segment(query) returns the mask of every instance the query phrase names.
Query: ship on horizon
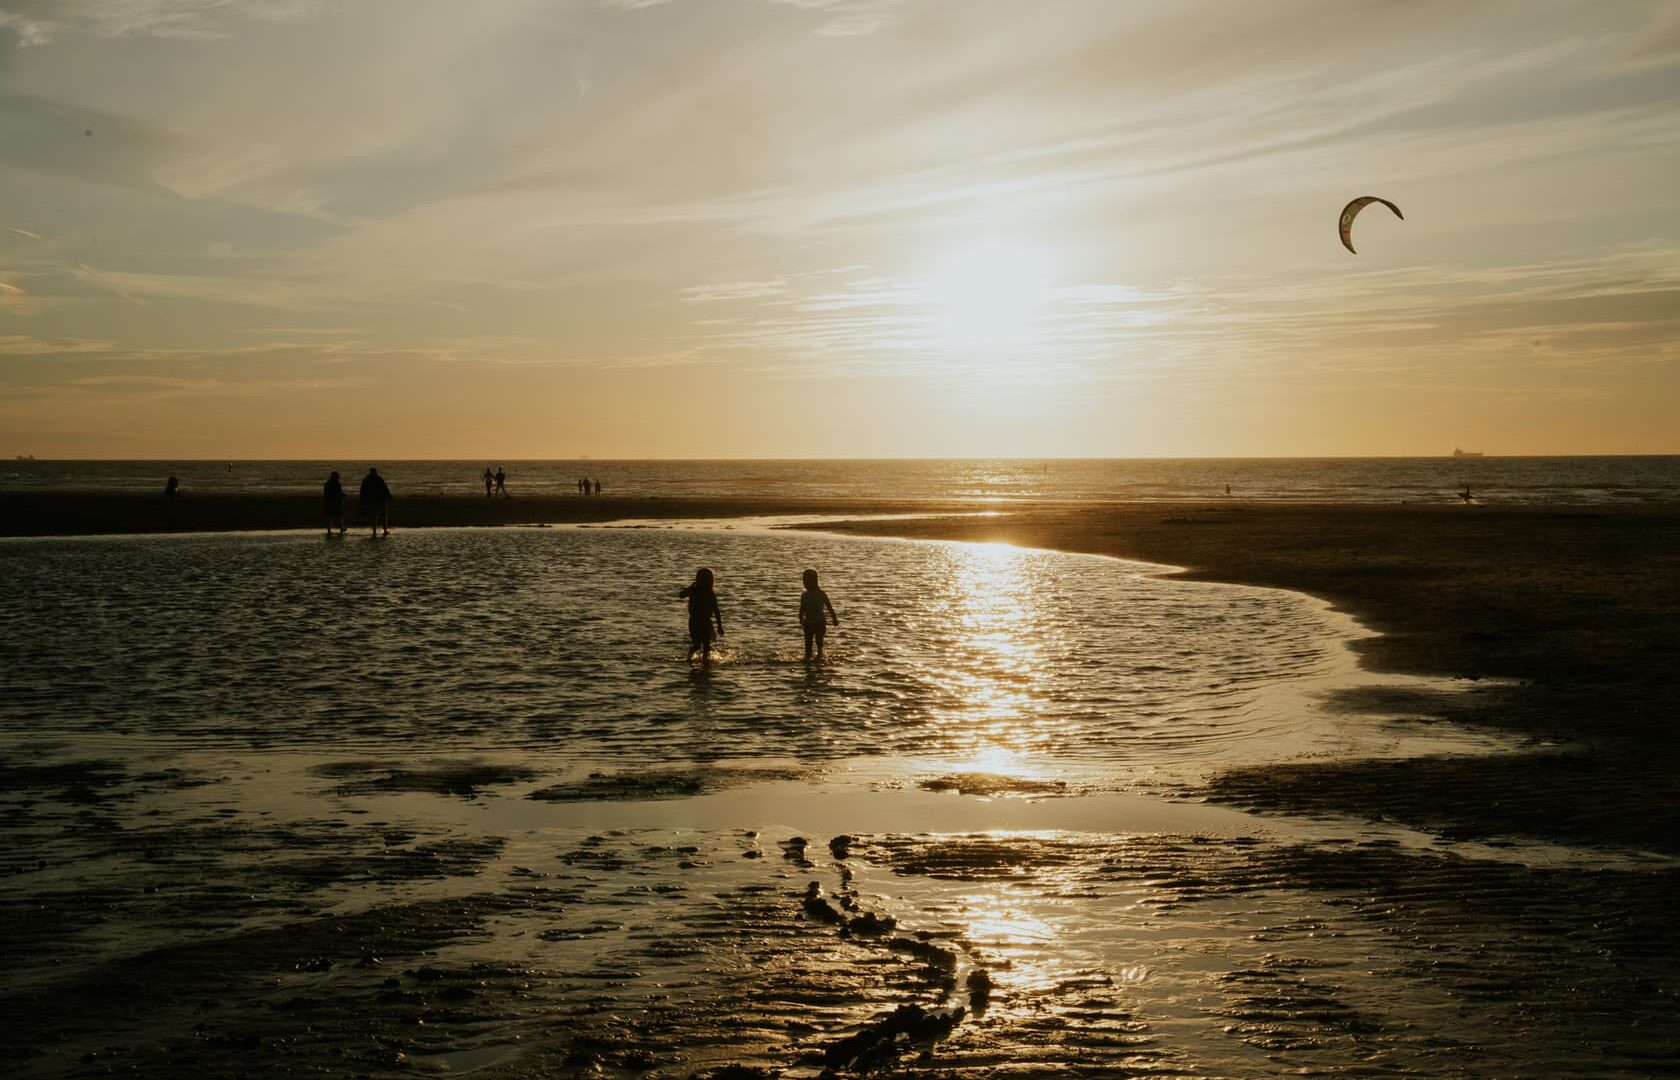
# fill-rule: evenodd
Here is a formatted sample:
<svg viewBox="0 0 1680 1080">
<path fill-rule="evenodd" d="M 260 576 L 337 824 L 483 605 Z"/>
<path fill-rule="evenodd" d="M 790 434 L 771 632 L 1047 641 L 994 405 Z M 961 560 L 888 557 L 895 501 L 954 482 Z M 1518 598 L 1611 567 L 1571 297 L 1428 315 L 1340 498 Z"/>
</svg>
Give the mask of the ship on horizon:
<svg viewBox="0 0 1680 1080">
<path fill-rule="evenodd" d="M 1455 447 L 1451 456 L 1455 458 L 1478 458 L 1486 456 L 1484 452 L 1476 451 L 1468 451 Z"/>
</svg>

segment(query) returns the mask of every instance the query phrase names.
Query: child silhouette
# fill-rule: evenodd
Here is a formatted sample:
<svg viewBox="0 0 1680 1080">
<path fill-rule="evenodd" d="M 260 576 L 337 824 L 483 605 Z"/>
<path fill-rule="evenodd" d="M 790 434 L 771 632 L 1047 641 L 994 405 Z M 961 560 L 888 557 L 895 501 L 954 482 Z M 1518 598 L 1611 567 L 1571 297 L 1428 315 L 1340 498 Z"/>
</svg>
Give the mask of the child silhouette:
<svg viewBox="0 0 1680 1080">
<path fill-rule="evenodd" d="M 805 659 L 810 660 L 813 656 L 813 644 L 818 657 L 822 656 L 826 631 L 825 611 L 835 626 L 839 625 L 838 617 L 826 593 L 819 586 L 819 576 L 815 569 L 805 569 L 802 576 L 805 590 L 800 601 L 799 616 L 804 635 Z"/>
<path fill-rule="evenodd" d="M 694 654 L 700 651 L 704 663 L 709 661 L 710 651 L 713 640 L 712 623 L 716 626 L 716 638 L 724 635 L 724 629 L 715 589 L 715 576 L 711 568 L 703 567 L 697 570 L 694 582 L 679 591 L 679 597 L 687 599 L 691 642 L 688 651 L 688 659 L 692 661 Z"/>
</svg>

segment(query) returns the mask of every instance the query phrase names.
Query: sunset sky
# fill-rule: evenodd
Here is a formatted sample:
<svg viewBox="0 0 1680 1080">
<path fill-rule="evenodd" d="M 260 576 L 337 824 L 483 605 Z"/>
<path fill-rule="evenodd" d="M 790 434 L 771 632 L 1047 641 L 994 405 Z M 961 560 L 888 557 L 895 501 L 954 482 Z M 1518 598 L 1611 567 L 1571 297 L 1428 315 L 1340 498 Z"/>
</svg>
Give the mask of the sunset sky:
<svg viewBox="0 0 1680 1080">
<path fill-rule="evenodd" d="M 1335 455 L 1680 452 L 1680 2 L 1127 2 L 1104 0 L 0 0 L 0 456 L 132 458 Z M 1406 220 L 1371 206 L 1355 227 L 1356 257 L 1337 243 L 1337 211 L 1362 193 L 1393 199 Z"/>
</svg>

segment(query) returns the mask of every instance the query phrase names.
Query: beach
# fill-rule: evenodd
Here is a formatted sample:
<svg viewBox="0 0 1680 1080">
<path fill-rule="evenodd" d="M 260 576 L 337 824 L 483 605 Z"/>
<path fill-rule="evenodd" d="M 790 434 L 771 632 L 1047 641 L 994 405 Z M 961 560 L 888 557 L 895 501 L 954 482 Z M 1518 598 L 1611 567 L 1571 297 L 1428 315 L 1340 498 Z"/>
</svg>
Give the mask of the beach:
<svg viewBox="0 0 1680 1080">
<path fill-rule="evenodd" d="M 51 678 L 17 675 L 5 742 L 9 993 L 5 1051 L 21 1075 L 407 1074 L 812 1076 L 917 1067 L 944 1075 L 1172 1074 L 1649 1075 L 1674 1043 L 1676 829 L 1674 626 L 1680 514 L 1667 509 L 1281 506 L 1251 503 L 983 506 L 894 500 L 416 498 L 393 503 L 393 540 L 323 543 L 311 497 L 2 496 L 7 534 L 112 539 L 7 541 L 7 580 L 43 583 L 114 559 L 167 572 L 166 583 L 69 630 L 98 589 L 10 616 L 49 644 L 11 646 L 29 659 L 65 652 L 81 632 L 173 643 L 213 671 L 185 673 L 155 649 Z M 661 594 L 695 557 L 719 558 L 735 657 L 708 674 L 682 675 L 680 644 L 647 648 L 553 589 L 553 575 L 595 575 L 639 604 L 635 566 L 662 566 Z M 807 668 L 784 656 L 751 597 L 819 560 L 844 618 L 832 665 Z M 275 666 L 340 620 L 354 624 L 333 660 L 379 688 L 315 707 L 316 677 Z M 194 637 L 174 615 L 151 621 L 173 581 L 234 606 Z M 357 583 L 353 609 L 286 594 L 283 583 L 329 560 Z M 970 604 L 883 633 L 904 590 Z M 469 585 L 401 575 L 420 558 L 477 575 Z M 596 697 L 560 711 L 540 704 L 555 686 L 594 683 Z M 1159 700 L 1126 696 L 1147 678 L 1170 678 Z M 1129 672 L 1128 653 L 1158 653 L 1148 677 Z M 761 583 L 743 568 L 753 559 L 779 560 Z M 1203 650 L 1167 640 L 1193 623 Z M 571 617 L 576 628 L 544 640 L 542 626 Z M 1177 751 L 1151 748 L 1194 727 Z"/>
<path fill-rule="evenodd" d="M 15 1079 L 1100 1080 L 1680 1078 L 1680 271 L 1680 3 L 1439 5 L 1074 1 L 1054 6 L 837 0 L 448 4 L 238 0 L 0 1 L 0 726 L 0 1066 Z"/>
</svg>

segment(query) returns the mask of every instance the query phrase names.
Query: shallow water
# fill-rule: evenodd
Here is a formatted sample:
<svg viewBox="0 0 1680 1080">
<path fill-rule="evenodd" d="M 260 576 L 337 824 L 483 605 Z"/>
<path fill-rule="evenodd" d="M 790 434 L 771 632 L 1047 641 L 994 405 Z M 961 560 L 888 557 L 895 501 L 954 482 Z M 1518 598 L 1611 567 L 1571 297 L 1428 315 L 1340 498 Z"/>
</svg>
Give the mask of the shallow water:
<svg viewBox="0 0 1680 1080">
<path fill-rule="evenodd" d="M 896 1005 L 966 1012 L 948 1031 L 870 1043 L 878 1065 L 920 1063 L 946 1075 L 1371 1076 L 1650 1075 L 1680 1032 L 1673 1009 L 1675 861 L 1517 841 L 1468 845 L 1379 822 L 1258 816 L 1198 800 L 1196 783 L 1211 769 L 1298 757 L 1499 752 L 1500 741 L 1419 716 L 1329 707 L 1378 682 L 1442 703 L 1483 688 L 1360 673 L 1345 645 L 1358 628 L 1311 599 L 1279 591 L 1171 581 L 1136 563 L 989 546 L 905 543 L 740 529 L 456 530 L 337 540 L 294 534 L 0 542 L 0 774 L 0 917 L 6 921 L 3 1052 L 16 1075 L 408 1075 L 681 1077 L 730 1060 L 812 1077 Z M 686 615 L 674 592 L 701 562 L 719 569 L 727 648 L 710 669 L 684 664 Z M 819 567 L 843 621 L 824 665 L 804 664 L 795 617 L 801 568 Z M 894 919 L 890 931 L 836 925 L 804 898 L 811 882 L 840 917 Z"/>
<path fill-rule="evenodd" d="M 328 739 L 343 749 L 465 752 L 521 748 L 589 763 L 788 758 L 810 762 L 872 754 L 1007 758 L 1017 764 L 1110 762 L 1136 772 L 1345 749 L 1351 736 L 1373 749 L 1369 736 L 1323 720 L 1304 724 L 1300 698 L 1358 678 L 1337 635 L 1349 630 L 1319 605 L 1279 590 L 1161 581 L 1147 565 L 999 546 L 897 542 L 736 530 L 432 530 L 379 541 L 300 534 L 23 541 L 0 546 L 0 566 L 14 600 L 0 617 L 0 645 L 11 660 L 0 680 L 0 732 L 115 733 L 206 746 L 310 747 Z M 716 568 L 726 633 L 711 667 L 685 665 L 686 614 L 676 592 L 702 563 Z M 829 634 L 827 663 L 806 665 L 796 616 L 802 568 L 818 566 L 843 622 Z"/>
</svg>

